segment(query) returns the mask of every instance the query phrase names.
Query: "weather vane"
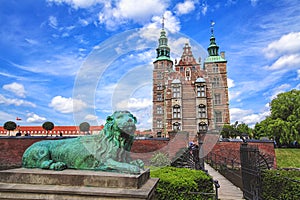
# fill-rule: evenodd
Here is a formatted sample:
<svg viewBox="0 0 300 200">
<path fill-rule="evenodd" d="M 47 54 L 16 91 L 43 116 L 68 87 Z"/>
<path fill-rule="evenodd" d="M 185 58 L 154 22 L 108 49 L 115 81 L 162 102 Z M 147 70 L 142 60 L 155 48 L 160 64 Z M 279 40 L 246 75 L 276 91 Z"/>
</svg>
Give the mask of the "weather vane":
<svg viewBox="0 0 300 200">
<path fill-rule="evenodd" d="M 212 19 L 211 22 L 211 30 L 212 36 L 214 33 L 214 27 L 215 23 Z"/>
<path fill-rule="evenodd" d="M 163 14 L 162 19 L 162 29 L 164 29 L 164 22 L 165 18 Z"/>
</svg>

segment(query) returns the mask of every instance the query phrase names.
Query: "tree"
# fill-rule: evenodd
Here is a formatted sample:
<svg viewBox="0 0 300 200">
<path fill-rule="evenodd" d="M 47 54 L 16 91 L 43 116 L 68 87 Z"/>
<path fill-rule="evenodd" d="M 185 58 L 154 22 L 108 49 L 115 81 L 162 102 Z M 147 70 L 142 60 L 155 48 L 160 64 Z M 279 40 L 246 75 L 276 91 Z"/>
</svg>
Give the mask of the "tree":
<svg viewBox="0 0 300 200">
<path fill-rule="evenodd" d="M 272 100 L 270 104 L 271 109 L 271 114 L 266 119 L 255 125 L 254 131 L 256 136 L 267 136 L 271 139 L 274 139 L 279 146 L 284 145 L 289 145 L 295 141 L 300 142 L 300 90 L 292 90 L 290 91 L 279 94 L 276 98 Z"/>
<path fill-rule="evenodd" d="M 3 128 L 4 126 L 4 129 L 9 131 L 9 137 L 10 135 L 10 131 L 15 130 L 17 126 L 17 124 L 15 122 L 11 121 L 7 121 L 6 123 L 5 121 Z"/>
<path fill-rule="evenodd" d="M 79 126 L 81 132 L 85 132 L 89 133 L 90 129 L 90 124 L 87 122 L 82 122 Z"/>
<path fill-rule="evenodd" d="M 239 123 L 237 120 L 234 124 L 228 125 L 230 124 L 225 124 L 222 129 L 221 134 L 223 138 L 236 138 L 238 136 L 243 136 L 241 135 L 245 133 L 249 135 L 253 134 L 252 133 L 252 130 L 248 125 L 244 123 Z"/>
<path fill-rule="evenodd" d="M 42 126 L 45 131 L 46 129 L 47 133 L 47 137 L 48 135 L 48 131 L 49 131 L 53 130 L 54 128 L 54 124 L 53 123 L 48 121 L 49 122 L 44 122 Z"/>
</svg>

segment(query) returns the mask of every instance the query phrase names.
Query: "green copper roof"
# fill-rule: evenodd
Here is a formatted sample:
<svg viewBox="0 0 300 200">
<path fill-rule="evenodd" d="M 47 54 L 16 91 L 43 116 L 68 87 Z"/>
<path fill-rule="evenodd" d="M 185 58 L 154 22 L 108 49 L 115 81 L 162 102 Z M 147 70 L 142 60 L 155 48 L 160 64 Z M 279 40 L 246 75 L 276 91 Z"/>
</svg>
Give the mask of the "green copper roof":
<svg viewBox="0 0 300 200">
<path fill-rule="evenodd" d="M 157 61 L 162 60 L 166 60 L 173 61 L 169 58 L 171 57 L 164 56 L 160 56 L 157 58 L 156 59 L 154 62 Z"/>
<path fill-rule="evenodd" d="M 220 56 L 209 56 L 205 59 L 205 63 L 216 62 L 226 62 L 228 61 Z"/>
</svg>

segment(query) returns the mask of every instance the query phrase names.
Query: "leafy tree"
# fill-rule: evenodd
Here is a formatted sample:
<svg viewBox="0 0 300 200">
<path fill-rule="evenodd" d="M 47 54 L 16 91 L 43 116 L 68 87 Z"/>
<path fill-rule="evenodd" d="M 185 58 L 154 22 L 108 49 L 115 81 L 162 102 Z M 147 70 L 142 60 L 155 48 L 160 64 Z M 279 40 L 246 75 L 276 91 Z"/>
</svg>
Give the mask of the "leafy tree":
<svg viewBox="0 0 300 200">
<path fill-rule="evenodd" d="M 230 124 L 225 124 L 222 129 L 221 134 L 223 138 L 237 138 L 235 137 L 240 136 L 245 133 L 249 135 L 253 134 L 252 133 L 252 130 L 248 125 L 244 123 L 239 123 L 237 120 L 234 124 L 228 125 Z"/>
<path fill-rule="evenodd" d="M 44 122 L 42 126 L 45 131 L 46 129 L 47 133 L 47 137 L 48 135 L 48 131 L 49 131 L 53 130 L 54 128 L 54 124 L 53 123 L 48 121 L 49 122 Z"/>
<path fill-rule="evenodd" d="M 15 130 L 17 126 L 17 124 L 15 122 L 11 121 L 7 121 L 6 123 L 5 121 L 3 128 L 4 126 L 4 129 L 9 131 L 9 137 L 10 135 L 10 131 Z"/>
<path fill-rule="evenodd" d="M 89 133 L 90 129 L 90 124 L 88 122 L 84 122 L 80 124 L 79 127 L 81 132 L 85 132 Z"/>
<path fill-rule="evenodd" d="M 254 130 L 256 137 L 260 136 L 267 136 L 272 139 L 274 139 L 279 146 L 284 145 L 288 145 L 295 141 L 300 142 L 300 90 L 291 90 L 291 91 L 279 94 L 276 98 L 272 100 L 270 104 L 271 110 L 271 114 L 264 120 L 256 124 Z"/>
</svg>

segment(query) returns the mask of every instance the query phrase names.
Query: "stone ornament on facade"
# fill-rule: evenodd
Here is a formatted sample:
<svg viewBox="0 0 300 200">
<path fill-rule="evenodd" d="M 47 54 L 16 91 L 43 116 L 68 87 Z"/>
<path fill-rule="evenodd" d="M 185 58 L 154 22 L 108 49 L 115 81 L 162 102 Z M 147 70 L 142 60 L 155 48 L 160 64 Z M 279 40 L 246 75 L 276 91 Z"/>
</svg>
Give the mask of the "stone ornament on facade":
<svg viewBox="0 0 300 200">
<path fill-rule="evenodd" d="M 138 174 L 143 170 L 144 164 L 141 160 L 136 160 L 132 161 L 129 154 L 133 141 L 133 135 L 136 129 L 136 119 L 129 111 L 116 111 L 112 115 L 107 117 L 106 123 L 103 130 L 99 134 L 95 135 L 84 136 L 76 138 L 59 140 L 45 141 L 37 142 L 28 148 L 23 155 L 22 164 L 24 168 L 38 168 L 56 170 L 62 170 L 67 168 L 74 169 L 96 170 L 103 171 L 110 171 L 123 173 Z"/>
</svg>

